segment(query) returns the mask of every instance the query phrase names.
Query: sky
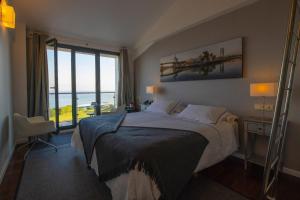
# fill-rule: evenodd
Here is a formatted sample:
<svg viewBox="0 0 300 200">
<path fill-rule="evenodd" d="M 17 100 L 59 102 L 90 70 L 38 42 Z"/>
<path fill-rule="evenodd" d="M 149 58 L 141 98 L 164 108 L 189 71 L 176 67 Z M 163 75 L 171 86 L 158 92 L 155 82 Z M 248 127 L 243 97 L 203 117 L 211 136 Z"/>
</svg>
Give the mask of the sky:
<svg viewBox="0 0 300 200">
<path fill-rule="evenodd" d="M 75 53 L 76 67 L 76 86 L 77 92 L 95 92 L 95 55 L 91 54 L 77 52 Z M 102 92 L 109 91 L 116 91 L 116 67 L 118 63 L 116 57 L 107 55 L 100 55 L 100 72 L 101 90 Z M 59 92 L 71 92 L 71 51 L 66 50 L 62 51 L 63 50 L 58 49 L 58 82 Z M 55 91 L 50 87 L 54 87 L 54 51 L 48 48 L 47 52 L 48 60 L 49 77 L 49 81 L 50 93 Z"/>
</svg>

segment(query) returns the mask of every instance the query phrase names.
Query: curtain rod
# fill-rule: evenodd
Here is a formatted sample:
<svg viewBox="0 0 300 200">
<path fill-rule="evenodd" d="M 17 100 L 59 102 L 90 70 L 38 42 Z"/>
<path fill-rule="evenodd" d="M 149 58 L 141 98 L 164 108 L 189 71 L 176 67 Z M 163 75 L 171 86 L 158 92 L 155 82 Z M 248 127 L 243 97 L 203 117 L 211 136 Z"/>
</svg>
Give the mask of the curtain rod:
<svg viewBox="0 0 300 200">
<path fill-rule="evenodd" d="M 34 34 L 39 34 L 44 35 L 49 37 L 49 39 L 47 41 L 54 39 L 56 39 L 56 38 L 52 36 L 52 35 L 45 32 L 40 31 L 36 30 L 33 30 L 29 28 L 27 28 L 26 31 L 27 32 L 26 36 L 27 38 L 31 38 L 33 35 Z M 98 50 L 105 52 L 117 54 L 119 55 L 119 52 L 116 52 L 107 50 L 97 49 Z M 71 46 L 76 46 L 89 49 L 94 49 L 96 48 L 84 47 L 80 45 L 70 45 L 62 44 L 60 45 Z M 128 49 L 128 48 L 124 46 L 125 47 L 121 47 L 121 49 L 129 50 Z"/>
</svg>

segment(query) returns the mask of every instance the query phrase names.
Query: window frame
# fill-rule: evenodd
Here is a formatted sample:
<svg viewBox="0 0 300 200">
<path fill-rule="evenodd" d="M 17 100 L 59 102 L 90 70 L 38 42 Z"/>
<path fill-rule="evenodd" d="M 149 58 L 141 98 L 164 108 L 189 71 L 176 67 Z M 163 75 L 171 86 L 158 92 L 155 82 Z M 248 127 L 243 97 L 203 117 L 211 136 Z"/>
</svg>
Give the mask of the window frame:
<svg viewBox="0 0 300 200">
<path fill-rule="evenodd" d="M 97 105 L 96 110 L 96 114 L 99 115 L 101 114 L 101 78 L 100 71 L 101 73 L 100 58 L 101 54 L 107 55 L 118 56 L 118 67 L 120 64 L 120 52 L 117 52 L 105 50 L 86 47 L 71 45 L 70 44 L 58 43 L 56 39 L 52 39 L 47 42 L 49 47 L 51 42 L 54 43 L 55 67 L 54 65 L 55 71 L 55 95 L 56 123 L 58 131 L 60 130 L 71 129 L 76 127 L 78 123 L 77 121 L 77 117 L 76 82 L 76 60 L 75 56 L 76 52 L 83 53 L 89 53 L 95 55 L 95 83 L 96 101 Z M 59 107 L 58 90 L 59 92 L 58 83 L 58 77 L 57 79 L 58 71 L 58 60 L 57 52 L 60 48 L 67 49 L 71 50 L 71 65 L 72 87 L 72 125 L 68 126 L 60 126 L 59 115 Z M 116 77 L 117 82 L 118 77 Z M 117 71 L 120 69 L 116 69 Z M 117 93 L 117 87 L 116 90 Z"/>
</svg>

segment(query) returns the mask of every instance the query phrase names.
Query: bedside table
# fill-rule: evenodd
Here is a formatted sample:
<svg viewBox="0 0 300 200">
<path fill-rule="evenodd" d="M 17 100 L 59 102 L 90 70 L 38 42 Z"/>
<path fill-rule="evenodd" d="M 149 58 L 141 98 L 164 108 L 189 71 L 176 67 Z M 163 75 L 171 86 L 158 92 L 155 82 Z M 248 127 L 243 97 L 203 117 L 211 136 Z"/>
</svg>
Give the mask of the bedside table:
<svg viewBox="0 0 300 200">
<path fill-rule="evenodd" d="M 151 104 L 140 104 L 140 109 L 141 111 L 145 111 L 150 105 Z"/>
<path fill-rule="evenodd" d="M 244 158 L 245 156 L 244 164 L 245 170 L 247 169 L 248 161 L 252 162 L 257 164 L 264 165 L 265 160 L 265 156 L 259 156 L 254 154 L 253 148 L 257 137 L 265 137 L 266 140 L 269 140 L 270 132 L 271 134 L 272 119 L 263 119 L 251 117 L 249 118 L 244 119 L 244 146 L 245 144 L 244 151 Z M 248 140 L 251 139 L 251 141 Z"/>
<path fill-rule="evenodd" d="M 137 110 L 133 107 L 125 107 L 125 112 L 126 110 L 128 114 L 129 113 L 137 112 Z"/>
</svg>

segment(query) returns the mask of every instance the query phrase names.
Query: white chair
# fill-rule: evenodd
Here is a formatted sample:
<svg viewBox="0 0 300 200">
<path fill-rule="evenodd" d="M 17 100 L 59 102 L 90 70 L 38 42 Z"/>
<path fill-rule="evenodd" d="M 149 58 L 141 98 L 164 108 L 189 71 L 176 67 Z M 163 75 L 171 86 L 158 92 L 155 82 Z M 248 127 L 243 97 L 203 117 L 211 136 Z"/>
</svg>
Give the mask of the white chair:
<svg viewBox="0 0 300 200">
<path fill-rule="evenodd" d="M 17 113 L 15 113 L 14 116 L 14 126 L 16 135 L 17 135 L 22 138 L 28 138 L 28 142 L 24 145 L 22 147 L 30 146 L 29 150 L 26 153 L 24 157 L 26 160 L 26 158 L 35 145 L 36 144 L 40 142 L 45 144 L 53 148 L 57 151 L 57 146 L 54 145 L 40 138 L 39 136 L 46 134 L 52 133 L 57 131 L 56 130 L 55 125 L 53 121 L 46 121 L 44 117 L 41 116 L 28 118 Z"/>
</svg>

